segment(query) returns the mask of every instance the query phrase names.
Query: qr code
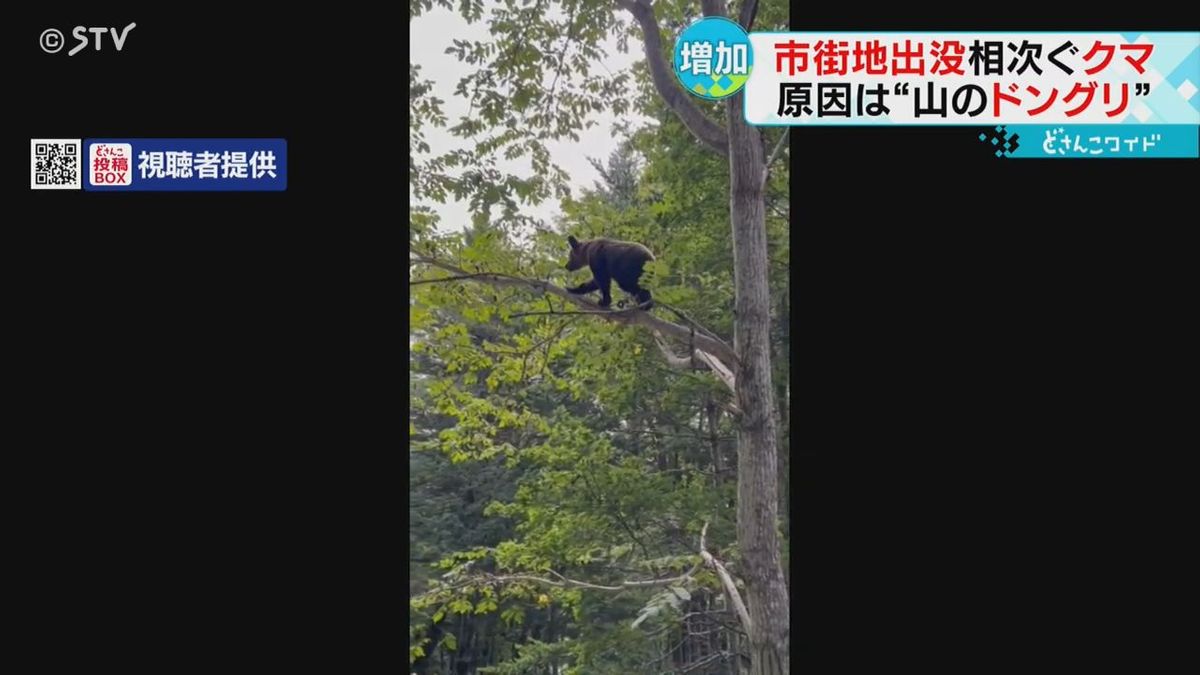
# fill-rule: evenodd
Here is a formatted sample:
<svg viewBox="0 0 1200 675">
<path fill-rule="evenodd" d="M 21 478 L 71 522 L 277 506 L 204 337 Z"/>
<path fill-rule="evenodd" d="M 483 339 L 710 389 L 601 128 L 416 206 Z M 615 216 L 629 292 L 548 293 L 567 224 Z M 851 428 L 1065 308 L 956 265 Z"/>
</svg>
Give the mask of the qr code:
<svg viewBox="0 0 1200 675">
<path fill-rule="evenodd" d="M 80 162 L 81 139 L 31 139 L 31 189 L 81 189 Z"/>
</svg>

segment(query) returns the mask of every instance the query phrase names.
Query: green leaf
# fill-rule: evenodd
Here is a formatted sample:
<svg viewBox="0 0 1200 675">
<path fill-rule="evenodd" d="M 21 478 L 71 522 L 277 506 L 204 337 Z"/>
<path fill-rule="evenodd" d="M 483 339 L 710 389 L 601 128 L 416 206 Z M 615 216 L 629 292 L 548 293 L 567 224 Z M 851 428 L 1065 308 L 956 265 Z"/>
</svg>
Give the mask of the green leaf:
<svg viewBox="0 0 1200 675">
<path fill-rule="evenodd" d="M 613 547 L 610 551 L 609 555 L 611 559 L 616 560 L 625 555 L 633 551 L 633 544 L 624 544 Z"/>
<path fill-rule="evenodd" d="M 524 610 L 518 607 L 511 607 L 501 612 L 501 618 L 505 625 L 510 627 L 520 625 L 524 622 Z"/>
</svg>

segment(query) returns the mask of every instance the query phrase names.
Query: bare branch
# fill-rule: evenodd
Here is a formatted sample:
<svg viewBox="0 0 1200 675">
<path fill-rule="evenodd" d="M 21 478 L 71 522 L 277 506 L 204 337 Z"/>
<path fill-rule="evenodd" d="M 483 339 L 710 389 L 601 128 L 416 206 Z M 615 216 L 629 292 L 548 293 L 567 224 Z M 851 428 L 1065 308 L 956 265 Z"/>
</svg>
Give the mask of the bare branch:
<svg viewBox="0 0 1200 675">
<path fill-rule="evenodd" d="M 584 309 L 597 312 L 593 315 L 606 320 L 629 325 L 640 325 L 682 341 L 694 339 L 695 346 L 723 362 L 731 370 L 736 368 L 736 353 L 725 341 L 692 330 L 687 327 L 662 319 L 648 312 L 627 310 L 608 311 L 578 295 L 573 295 L 562 288 L 547 282 L 497 273 L 478 273 L 470 276 L 464 270 L 432 258 L 414 253 L 409 257 L 467 279 L 463 279 L 498 286 L 521 287 L 563 298 Z"/>
<path fill-rule="evenodd" d="M 736 384 L 735 375 L 720 361 L 707 352 L 696 349 L 696 356 L 711 369 L 718 378 L 728 387 L 730 391 L 736 393 Z"/>
<path fill-rule="evenodd" d="M 557 84 L 564 69 L 565 59 L 565 52 L 572 41 L 575 30 L 576 16 L 577 7 L 573 7 L 567 21 L 568 30 L 561 48 L 558 53 L 557 58 L 557 64 L 554 78 L 546 98 L 546 104 L 542 109 L 543 114 L 548 114 L 548 109 L 552 103 L 556 103 L 554 96 Z"/>
<path fill-rule="evenodd" d="M 731 402 L 721 401 L 717 403 L 721 408 L 735 417 L 740 418 L 742 415 L 742 410 Z"/>
<path fill-rule="evenodd" d="M 419 599 L 441 592 L 452 590 L 479 583 L 502 583 L 518 581 L 528 581 L 560 588 L 572 587 L 611 591 L 617 591 L 633 588 L 643 588 L 661 586 L 684 581 L 691 577 L 700 567 L 702 563 L 698 563 L 687 572 L 679 576 L 657 579 L 623 581 L 616 585 L 600 585 L 568 578 L 552 570 L 549 572 L 559 580 L 528 574 L 516 574 L 500 575 L 484 574 L 474 575 L 454 584 L 433 589 L 415 597 Z"/>
<path fill-rule="evenodd" d="M 565 311 L 552 309 L 548 311 L 516 313 L 509 316 L 512 318 L 531 316 L 564 315 L 586 315 L 590 314 L 617 315 L 629 313 L 644 308 L 644 304 L 617 310 L 606 309 L 577 311 Z"/>
<path fill-rule="evenodd" d="M 436 283 L 453 281 L 472 278 L 480 276 L 482 274 L 463 274 L 433 279 L 415 280 L 410 280 L 409 285 L 418 285 L 432 283 Z"/>
<path fill-rule="evenodd" d="M 696 441 L 705 441 L 710 439 L 699 436 L 694 433 L 673 433 L 650 429 L 630 430 L 610 429 L 606 433 L 630 435 L 631 436 L 648 435 L 658 437 L 666 437 L 687 438 Z M 680 472 L 694 469 L 668 469 L 660 472 L 665 473 Z M 736 436 L 717 436 L 718 440 L 723 440 L 727 441 L 736 439 Z M 706 474 L 710 473 L 696 470 L 697 473 Z"/>
<path fill-rule="evenodd" d="M 724 156 L 728 156 L 728 136 L 722 127 L 708 118 L 695 104 L 688 93 L 683 91 L 664 59 L 661 32 L 652 7 L 643 0 L 616 0 L 617 5 L 630 12 L 642 29 L 645 54 L 654 85 L 659 94 L 689 130 L 694 135 L 707 147 Z"/>
<path fill-rule="evenodd" d="M 659 333 L 655 331 L 654 336 L 655 341 L 670 367 L 680 370 L 696 370 L 707 369 L 712 371 L 727 387 L 731 392 L 736 393 L 736 381 L 735 376 L 721 361 L 705 351 L 698 349 L 693 349 L 690 356 L 677 356 L 669 347 Z"/>
<path fill-rule="evenodd" d="M 510 314 L 510 318 L 519 318 L 533 316 L 550 316 L 554 315 L 561 316 L 574 316 L 594 314 L 600 314 L 607 313 L 602 310 L 594 311 L 561 311 L 554 310 L 550 311 L 526 312 Z"/>
<path fill-rule="evenodd" d="M 679 310 L 668 304 L 658 299 L 656 304 L 660 307 L 664 308 L 673 313 L 687 324 L 705 334 L 716 339 L 720 339 L 720 337 L 708 330 L 703 326 Z"/>
<path fill-rule="evenodd" d="M 700 369 L 692 358 L 687 356 L 678 356 L 672 351 L 658 332 L 654 330 L 654 339 L 665 359 L 670 367 L 681 370 L 688 369 Z"/>
<path fill-rule="evenodd" d="M 730 575 L 722 563 L 707 551 L 705 541 L 709 522 L 705 521 L 700 538 L 700 554 L 704 562 L 716 571 L 726 592 L 735 608 L 736 612 L 747 635 L 751 635 L 751 623 L 748 611 Z"/>
<path fill-rule="evenodd" d="M 781 210 L 773 201 L 767 201 L 766 204 L 768 208 L 778 216 L 786 220 L 791 219 L 788 211 Z M 772 261 L 783 265 L 790 268 L 786 263 L 776 261 Z"/>
<path fill-rule="evenodd" d="M 727 651 L 721 650 L 713 653 L 681 669 L 679 673 L 687 673 L 706 666 L 711 663 L 717 661 L 724 661 L 733 657 L 735 653 Z"/>
<path fill-rule="evenodd" d="M 789 135 L 790 127 L 784 129 L 785 130 L 773 150 L 772 153 L 765 163 L 762 183 L 765 186 L 770 174 L 770 168 L 775 161 L 780 155 Z"/>
</svg>

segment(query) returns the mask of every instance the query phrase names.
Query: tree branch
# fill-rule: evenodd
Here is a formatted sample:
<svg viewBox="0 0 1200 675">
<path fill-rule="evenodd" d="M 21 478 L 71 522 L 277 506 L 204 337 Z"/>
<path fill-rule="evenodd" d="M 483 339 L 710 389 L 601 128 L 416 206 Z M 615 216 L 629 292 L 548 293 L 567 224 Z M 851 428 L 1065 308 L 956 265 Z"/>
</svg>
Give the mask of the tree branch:
<svg viewBox="0 0 1200 675">
<path fill-rule="evenodd" d="M 789 135 L 790 127 L 786 128 L 766 162 L 764 166 L 763 178 L 762 183 L 765 186 L 770 174 L 770 168 L 775 161 L 780 155 Z"/>
<path fill-rule="evenodd" d="M 709 367 L 718 378 L 736 395 L 736 382 L 734 373 L 731 371 L 720 361 L 707 352 L 700 350 L 696 350 L 695 353 L 698 358 Z M 727 402 L 724 404 L 734 415 L 741 415 L 740 409 L 732 403 Z"/>
<path fill-rule="evenodd" d="M 630 12 L 642 29 L 645 52 L 652 80 L 658 93 L 679 118 L 688 130 L 706 146 L 724 156 L 729 156 L 728 136 L 722 127 L 708 118 L 695 104 L 688 93 L 683 91 L 664 59 L 661 32 L 652 7 L 644 0 L 615 0 L 618 6 Z"/>
<path fill-rule="evenodd" d="M 724 661 L 734 656 L 733 652 L 721 650 L 713 653 L 681 669 L 680 673 L 687 673 L 706 666 L 711 663 L 717 661 Z"/>
<path fill-rule="evenodd" d="M 413 253 L 410 258 L 462 277 L 466 280 L 499 286 L 522 287 L 563 298 L 586 310 L 595 312 L 594 316 L 607 320 L 628 325 L 639 325 L 683 341 L 693 340 L 696 347 L 719 360 L 730 372 L 736 369 L 736 353 L 726 342 L 693 330 L 685 326 L 664 320 L 648 312 L 627 310 L 613 311 L 606 310 L 580 296 L 569 293 L 564 289 L 547 282 L 497 273 L 478 273 L 470 275 L 461 269 L 430 257 Z"/>
<path fill-rule="evenodd" d="M 570 15 L 567 21 L 567 34 L 557 56 L 557 63 L 555 75 L 550 88 L 549 93 L 546 98 L 546 105 L 543 109 L 543 114 L 548 114 L 547 110 L 554 101 L 554 95 L 557 83 L 563 71 L 563 66 L 565 62 L 565 53 L 572 40 L 575 29 L 576 12 L 579 7 L 573 7 Z"/>
<path fill-rule="evenodd" d="M 717 335 L 708 330 L 703 326 L 679 310 L 659 299 L 656 304 L 661 307 L 666 309 L 674 314 L 686 323 L 705 334 L 716 339 L 721 339 Z"/>
<path fill-rule="evenodd" d="M 670 367 L 681 370 L 690 369 L 700 370 L 693 358 L 689 356 L 677 356 L 669 347 L 665 342 L 659 333 L 656 330 L 653 335 L 656 343 L 664 357 Z"/>
<path fill-rule="evenodd" d="M 526 312 L 510 314 L 510 318 L 520 318 L 532 316 L 576 316 L 594 314 L 601 314 L 608 313 L 602 310 L 592 311 L 561 311 L 553 310 L 551 311 Z"/>
<path fill-rule="evenodd" d="M 732 392 L 736 393 L 736 381 L 735 376 L 722 362 L 703 350 L 693 348 L 689 356 L 678 356 L 672 351 L 658 332 L 654 330 L 654 339 L 669 366 L 679 370 L 698 370 L 707 369 L 712 371 L 728 388 Z M 727 403 L 732 412 L 741 413 L 732 403 Z"/>
<path fill-rule="evenodd" d="M 702 560 L 716 571 L 726 592 L 729 596 L 744 629 L 747 635 L 752 635 L 750 618 L 746 607 L 730 575 L 722 563 L 706 550 L 705 539 L 709 522 L 705 520 L 700 539 L 700 553 Z"/>
<path fill-rule="evenodd" d="M 642 588 L 666 585 L 686 580 L 700 568 L 701 563 L 697 563 L 691 570 L 679 576 L 657 579 L 620 581 L 619 585 L 600 585 L 568 578 L 552 570 L 548 571 L 559 580 L 528 574 L 511 574 L 505 575 L 479 574 L 450 585 L 432 589 L 415 597 L 419 599 L 440 592 L 450 591 L 481 582 L 494 583 L 503 583 L 517 581 L 529 581 L 559 588 L 577 587 L 597 590 L 618 591 L 630 588 Z"/>
<path fill-rule="evenodd" d="M 433 279 L 413 280 L 408 281 L 410 285 L 418 285 L 432 283 L 437 283 L 468 279 L 480 276 L 482 275 L 477 273 L 475 274 L 466 274 L 443 277 Z"/>
<path fill-rule="evenodd" d="M 790 219 L 789 212 L 781 210 L 775 203 L 771 201 L 767 201 L 766 204 L 768 208 L 778 216 L 786 220 Z M 786 268 L 788 265 L 784 263 L 779 263 L 777 264 L 783 264 Z"/>
</svg>

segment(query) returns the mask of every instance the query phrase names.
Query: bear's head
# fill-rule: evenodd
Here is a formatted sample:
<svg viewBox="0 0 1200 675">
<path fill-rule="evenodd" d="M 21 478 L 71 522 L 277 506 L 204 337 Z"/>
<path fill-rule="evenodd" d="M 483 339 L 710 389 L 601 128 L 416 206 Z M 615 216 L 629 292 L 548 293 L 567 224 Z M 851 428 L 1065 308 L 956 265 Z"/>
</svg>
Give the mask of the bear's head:
<svg viewBox="0 0 1200 675">
<path fill-rule="evenodd" d="M 580 269 L 588 265 L 587 255 L 584 247 L 580 241 L 572 235 L 568 236 L 568 242 L 570 246 L 570 251 L 569 258 L 566 265 L 566 270 L 573 271 Z"/>
</svg>

